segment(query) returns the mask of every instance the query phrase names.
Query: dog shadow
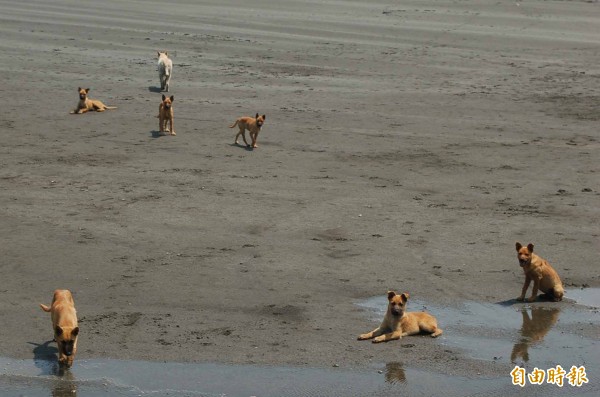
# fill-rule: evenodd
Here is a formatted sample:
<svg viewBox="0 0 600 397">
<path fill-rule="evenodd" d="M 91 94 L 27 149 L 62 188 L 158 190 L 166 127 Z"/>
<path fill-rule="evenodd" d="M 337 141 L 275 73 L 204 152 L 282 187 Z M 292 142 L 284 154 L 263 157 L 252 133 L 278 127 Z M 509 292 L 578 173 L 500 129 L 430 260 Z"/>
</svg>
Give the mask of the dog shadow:
<svg viewBox="0 0 600 397">
<path fill-rule="evenodd" d="M 61 367 L 58 362 L 58 348 L 54 346 L 49 346 L 49 344 L 54 342 L 52 339 L 41 344 L 31 342 L 27 342 L 34 346 L 33 350 L 35 366 L 41 370 L 41 375 L 53 375 L 62 376 L 62 372 Z"/>
<path fill-rule="evenodd" d="M 149 92 L 157 93 L 161 93 L 162 91 L 160 87 L 153 86 L 149 86 L 148 88 Z"/>
<path fill-rule="evenodd" d="M 511 299 L 509 299 L 504 301 L 496 302 L 496 304 L 497 304 L 504 307 L 508 307 L 512 306 L 516 304 L 521 304 L 534 303 L 532 302 L 528 302 L 527 299 L 523 301 L 520 301 L 515 298 Z M 539 294 L 534 302 L 554 302 L 554 298 L 551 295 L 547 294 Z"/>
<path fill-rule="evenodd" d="M 167 137 L 165 136 L 170 136 L 172 135 L 168 132 L 161 132 L 156 130 L 152 130 L 151 132 L 150 130 L 151 137 L 157 139 L 155 138 Z"/>
<path fill-rule="evenodd" d="M 233 143 L 229 145 L 232 147 L 237 147 L 241 149 L 245 149 L 247 151 L 252 151 L 255 149 L 248 145 L 236 143 Z"/>
</svg>

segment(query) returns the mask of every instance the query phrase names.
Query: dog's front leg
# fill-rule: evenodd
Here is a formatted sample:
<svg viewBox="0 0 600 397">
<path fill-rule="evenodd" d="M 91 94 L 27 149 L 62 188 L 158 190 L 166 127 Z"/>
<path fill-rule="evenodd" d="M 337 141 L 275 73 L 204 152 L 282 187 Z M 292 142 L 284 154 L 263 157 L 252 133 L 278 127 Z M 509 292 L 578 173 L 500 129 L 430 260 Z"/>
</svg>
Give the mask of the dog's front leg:
<svg viewBox="0 0 600 397">
<path fill-rule="evenodd" d="M 173 118 L 172 116 L 169 120 L 170 127 L 170 131 L 171 135 L 176 135 L 175 131 L 174 130 L 173 122 Z"/>
<path fill-rule="evenodd" d="M 532 302 L 536 300 L 537 295 L 540 283 L 540 279 L 535 278 L 533 281 L 532 295 L 531 296 L 528 300 L 530 302 Z"/>
<path fill-rule="evenodd" d="M 388 341 L 400 339 L 402 338 L 402 332 L 400 331 L 393 331 L 395 332 L 385 334 L 377 337 L 373 339 L 373 343 L 387 342 Z"/>
<path fill-rule="evenodd" d="M 522 290 L 521 294 L 519 298 L 516 299 L 519 301 L 523 301 L 525 298 L 525 296 L 531 282 L 531 278 L 528 276 L 527 275 Z"/>
<path fill-rule="evenodd" d="M 380 327 L 379 327 L 374 330 L 368 333 L 362 334 L 358 337 L 358 340 L 364 340 L 371 339 L 378 336 L 383 334 L 384 330 Z"/>
</svg>

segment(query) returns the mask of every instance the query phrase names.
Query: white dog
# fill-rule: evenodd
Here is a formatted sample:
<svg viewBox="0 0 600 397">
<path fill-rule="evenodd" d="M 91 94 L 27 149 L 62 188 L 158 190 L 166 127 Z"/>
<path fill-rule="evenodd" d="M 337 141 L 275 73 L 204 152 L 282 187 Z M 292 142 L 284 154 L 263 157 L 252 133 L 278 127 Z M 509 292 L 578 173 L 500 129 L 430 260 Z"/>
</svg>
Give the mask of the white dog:
<svg viewBox="0 0 600 397">
<path fill-rule="evenodd" d="M 168 58 L 168 54 L 167 51 L 163 52 L 157 51 L 158 57 L 158 67 L 159 77 L 161 85 L 161 91 L 169 91 L 169 84 L 172 73 L 173 65 L 172 60 Z"/>
</svg>

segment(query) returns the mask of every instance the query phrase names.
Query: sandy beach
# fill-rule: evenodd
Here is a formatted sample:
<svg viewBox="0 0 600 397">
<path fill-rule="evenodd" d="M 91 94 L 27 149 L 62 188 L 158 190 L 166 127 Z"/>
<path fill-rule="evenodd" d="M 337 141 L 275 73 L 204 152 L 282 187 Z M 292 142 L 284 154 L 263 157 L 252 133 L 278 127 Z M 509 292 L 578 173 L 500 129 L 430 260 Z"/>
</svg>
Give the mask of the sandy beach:
<svg viewBox="0 0 600 397">
<path fill-rule="evenodd" d="M 358 303 L 393 290 L 409 292 L 417 310 L 430 306 L 441 312 L 469 301 L 511 309 L 521 322 L 517 303 L 524 277 L 516 259 L 515 242 L 529 243 L 557 269 L 568 292 L 564 302 L 533 304 L 585 315 L 587 309 L 569 299 L 569 290 L 599 287 L 600 182 L 599 83 L 600 3 L 582 1 L 268 1 L 264 0 L 134 1 L 0 0 L 0 82 L 5 106 L 0 115 L 0 239 L 2 243 L 0 316 L 3 320 L 0 356 L 18 359 L 33 358 L 33 347 L 52 338 L 49 316 L 37 305 L 50 302 L 54 288 L 69 288 L 74 294 L 81 325 L 78 358 L 348 368 L 399 361 L 414 368 L 450 375 L 506 377 L 514 365 L 507 350 L 500 359 L 478 358 L 447 342 L 463 331 L 450 325 L 440 339 L 419 337 L 378 345 L 356 341 L 357 336 L 378 326 L 376 318 Z M 159 136 L 156 116 L 161 97 L 155 51 L 167 49 L 175 64 L 171 83 L 177 136 Z M 254 151 L 233 143 L 236 130 L 227 128 L 236 118 L 259 113 L 268 116 Z M 593 321 L 558 322 L 557 332 L 589 340 L 598 352 L 597 310 Z M 90 88 L 90 96 L 118 109 L 99 113 L 69 115 L 78 102 L 77 87 Z M 497 337 L 492 328 L 478 325 L 483 345 Z M 519 324 L 505 334 L 518 339 Z M 569 356 L 586 360 L 586 351 Z M 562 349 L 547 342 L 545 350 Z"/>
</svg>

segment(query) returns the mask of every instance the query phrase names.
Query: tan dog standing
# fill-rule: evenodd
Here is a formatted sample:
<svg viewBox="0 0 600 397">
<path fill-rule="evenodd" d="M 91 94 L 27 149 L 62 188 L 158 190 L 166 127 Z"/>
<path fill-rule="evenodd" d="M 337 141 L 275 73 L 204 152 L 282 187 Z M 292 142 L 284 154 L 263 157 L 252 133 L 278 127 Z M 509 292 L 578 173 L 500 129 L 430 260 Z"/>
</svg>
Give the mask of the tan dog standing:
<svg viewBox="0 0 600 397">
<path fill-rule="evenodd" d="M 98 100 L 93 100 L 88 98 L 87 96 L 90 90 L 89 88 L 85 89 L 80 88 L 79 86 L 78 90 L 80 99 L 77 106 L 76 110 L 69 112 L 72 114 L 80 114 L 85 113 L 89 111 L 93 111 L 102 112 L 106 110 L 113 109 L 117 107 L 107 106 Z"/>
<path fill-rule="evenodd" d="M 388 291 L 388 307 L 383 320 L 380 326 L 371 332 L 359 335 L 358 340 L 373 339 L 373 343 L 385 342 L 402 338 L 402 337 L 422 333 L 429 333 L 433 337 L 437 337 L 443 333 L 442 329 L 438 328 L 435 317 L 425 312 L 406 312 L 405 307 L 410 294 L 406 293 L 399 295 L 392 291 Z"/>
<path fill-rule="evenodd" d="M 69 367 L 72 366 L 77 349 L 77 338 L 79 330 L 76 312 L 71 292 L 68 290 L 55 290 L 52 303 L 50 307 L 43 304 L 39 304 L 43 310 L 51 313 L 51 317 L 54 333 L 54 340 L 57 342 L 59 355 L 59 364 L 65 364 Z"/>
<path fill-rule="evenodd" d="M 244 117 L 238 118 L 234 124 L 228 128 L 233 128 L 237 125 L 239 127 L 239 131 L 236 135 L 234 144 L 238 144 L 238 139 L 241 134 L 245 144 L 249 147 L 256 148 L 257 146 L 257 137 L 266 119 L 266 115 L 259 116 L 257 112 L 254 118 L 250 117 Z M 250 146 L 246 140 L 245 133 L 246 128 L 249 132 L 252 142 Z"/>
<path fill-rule="evenodd" d="M 564 289 L 561 281 L 557 273 L 547 261 L 533 253 L 534 244 L 529 243 L 526 248 L 517 241 L 516 246 L 519 263 L 523 269 L 525 276 L 525 280 L 520 297 L 516 300 L 523 301 L 531 281 L 533 281 L 532 295 L 527 301 L 532 302 L 536 300 L 538 290 L 540 290 L 554 299 L 554 301 L 561 301 L 564 294 Z"/>
<path fill-rule="evenodd" d="M 158 114 L 159 122 L 159 129 L 161 133 L 170 132 L 170 135 L 176 135 L 173 124 L 174 117 L 173 108 L 172 104 L 174 100 L 174 96 L 166 97 L 163 93 L 162 97 L 162 101 L 159 107 L 159 116 Z M 170 129 L 166 127 L 168 121 L 170 125 Z"/>
<path fill-rule="evenodd" d="M 169 85 L 173 69 L 173 65 L 172 61 L 168 56 L 167 51 L 163 52 L 157 51 L 158 61 L 158 70 L 161 87 L 161 91 L 169 91 Z"/>
</svg>

